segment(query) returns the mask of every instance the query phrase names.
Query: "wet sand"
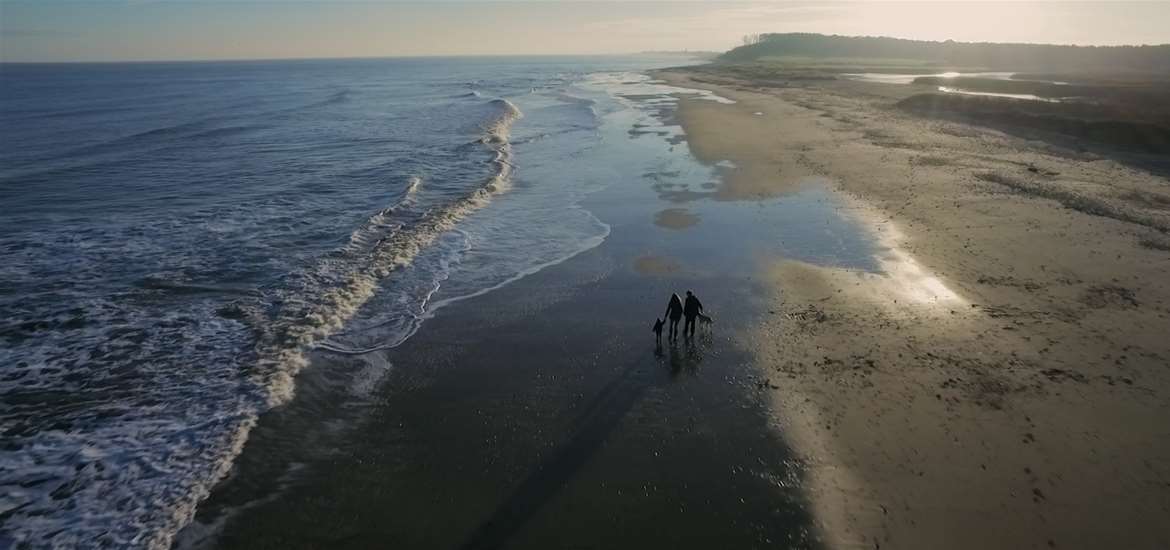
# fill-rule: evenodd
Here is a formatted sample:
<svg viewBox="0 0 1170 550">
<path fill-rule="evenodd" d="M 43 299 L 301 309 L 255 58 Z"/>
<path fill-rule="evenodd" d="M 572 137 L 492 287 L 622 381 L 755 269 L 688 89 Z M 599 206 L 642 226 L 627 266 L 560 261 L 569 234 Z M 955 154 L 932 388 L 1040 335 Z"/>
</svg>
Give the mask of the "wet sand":
<svg viewBox="0 0 1170 550">
<path fill-rule="evenodd" d="M 852 216 L 871 229 L 881 249 L 876 270 L 833 269 L 777 257 L 765 270 L 770 284 L 769 317 L 742 335 L 771 391 L 772 425 L 807 467 L 806 491 L 820 535 L 831 548 L 1170 548 L 1170 338 L 1170 181 L 1098 157 L 1010 137 L 991 130 L 897 113 L 890 105 L 908 91 L 890 85 L 825 81 L 776 88 L 705 73 L 656 73 L 675 85 L 707 89 L 738 101 L 734 106 L 684 100 L 679 115 L 695 155 L 708 162 L 731 161 L 738 167 L 720 196 L 732 200 L 781 195 L 811 177 L 822 178 L 846 197 Z"/>
<path fill-rule="evenodd" d="M 699 221 L 699 217 L 685 209 L 677 208 L 670 208 L 658 212 L 655 217 L 655 222 L 658 226 L 671 229 L 684 229 L 696 225 Z"/>
<path fill-rule="evenodd" d="M 667 288 L 680 286 L 684 281 L 650 282 L 624 258 L 603 247 L 498 291 L 445 310 L 391 356 L 395 363 L 371 415 L 337 440 L 334 454 L 310 462 L 279 496 L 230 519 L 215 545 L 224 548 L 360 548 L 390 546 L 417 548 L 559 548 L 770 546 L 814 547 L 812 530 L 799 489 L 799 469 L 768 425 L 767 407 L 744 354 L 727 335 L 748 329 L 744 318 L 729 314 L 720 318 L 720 331 L 701 331 L 692 344 L 684 340 L 655 349 L 650 323 Z M 753 287 L 747 278 L 692 279 L 713 303 L 753 302 Z"/>
<path fill-rule="evenodd" d="M 781 203 L 723 203 L 711 200 L 723 182 L 716 169 L 696 163 L 660 130 L 634 135 L 616 127 L 619 148 L 645 144 L 667 167 L 652 178 L 630 173 L 582 204 L 612 228 L 602 245 L 494 291 L 444 307 L 404 344 L 380 355 L 391 368 L 376 390 L 365 397 L 327 390 L 350 369 L 346 358 L 320 353 L 298 378 L 296 400 L 262 418 L 229 478 L 200 509 L 200 526 L 183 533 L 183 546 L 222 548 L 741 548 L 818 548 L 817 532 L 801 489 L 803 470 L 771 423 L 769 384 L 759 377 L 743 335 L 751 333 L 770 307 L 764 260 L 777 257 L 776 238 L 743 232 L 788 217 L 783 208 L 833 215 L 822 196 L 815 193 L 793 208 Z M 715 327 L 699 329 L 695 340 L 657 345 L 650 325 L 663 313 L 669 293 L 695 289 L 715 318 Z"/>
<path fill-rule="evenodd" d="M 766 408 L 748 376 L 747 358 L 724 335 L 701 335 L 695 344 L 666 345 L 657 357 L 645 315 L 623 304 L 642 304 L 661 293 L 602 249 L 460 307 L 453 307 L 400 349 L 377 411 L 343 442 L 333 459 L 306 466 L 307 474 L 273 502 L 256 507 L 230 522 L 218 545 L 224 548 L 360 548 L 390 546 L 414 548 L 561 548 L 767 546 L 784 540 L 811 547 L 809 522 L 798 489 L 798 473 L 781 442 L 767 428 Z M 730 286 L 709 293 L 712 300 L 747 299 Z M 740 324 L 729 316 L 729 329 Z"/>
<path fill-rule="evenodd" d="M 645 548 L 1075 548 L 1170 547 L 1170 430 L 1167 414 L 1170 243 L 1165 181 L 1106 161 L 1088 159 L 968 126 L 913 118 L 886 108 L 901 92 L 857 82 L 779 89 L 676 72 L 658 74 L 682 86 L 715 90 L 736 104 L 688 98 L 661 118 L 684 126 L 685 138 L 658 127 L 616 132 L 621 140 L 660 140 L 663 154 L 682 146 L 705 165 L 709 178 L 665 155 L 661 171 L 626 175 L 582 204 L 612 228 L 599 247 L 489 293 L 444 307 L 402 346 L 377 355 L 390 372 L 372 392 L 355 395 L 330 390 L 351 359 L 321 354 L 299 378 L 297 399 L 262 419 L 230 477 L 200 509 L 200 521 L 215 528 L 185 532 L 184 545 L 230 548 Z M 694 288 L 717 320 L 692 343 L 655 347 L 650 327 L 670 292 Z"/>
</svg>

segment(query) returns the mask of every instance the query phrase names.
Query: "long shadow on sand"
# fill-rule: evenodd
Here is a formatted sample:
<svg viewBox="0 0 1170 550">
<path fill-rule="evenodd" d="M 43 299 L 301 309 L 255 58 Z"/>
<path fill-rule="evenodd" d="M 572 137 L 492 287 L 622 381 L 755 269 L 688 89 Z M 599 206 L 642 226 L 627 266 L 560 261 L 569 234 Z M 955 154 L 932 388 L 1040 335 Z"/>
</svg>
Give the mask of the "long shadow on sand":
<svg viewBox="0 0 1170 550">
<path fill-rule="evenodd" d="M 624 368 L 618 377 L 604 387 L 573 423 L 576 430 L 572 438 L 541 463 L 474 533 L 461 547 L 468 550 L 499 548 L 560 491 L 591 458 L 653 382 L 651 371 L 653 365 L 645 360 L 635 360 Z"/>
</svg>

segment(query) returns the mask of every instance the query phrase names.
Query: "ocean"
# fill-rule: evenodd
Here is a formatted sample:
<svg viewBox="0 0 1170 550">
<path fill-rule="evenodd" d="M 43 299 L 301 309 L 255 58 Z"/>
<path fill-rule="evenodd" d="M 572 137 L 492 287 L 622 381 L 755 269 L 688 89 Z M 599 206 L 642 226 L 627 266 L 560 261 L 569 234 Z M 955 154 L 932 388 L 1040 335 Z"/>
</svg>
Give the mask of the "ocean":
<svg viewBox="0 0 1170 550">
<path fill-rule="evenodd" d="M 638 158 L 598 159 L 599 126 L 606 114 L 632 108 L 624 96 L 661 94 L 642 108 L 670 99 L 639 70 L 685 63 L 678 57 L 512 57 L 103 64 L 0 65 L 0 502 L 0 547 L 167 547 L 214 485 L 227 474 L 259 416 L 296 395 L 298 375 L 317 353 L 352 358 L 336 376 L 354 397 L 369 393 L 391 366 L 370 353 L 402 344 L 441 306 L 487 292 L 600 244 L 611 229 L 579 204 L 587 195 L 612 184 L 615 172 L 639 174 L 656 169 Z"/>
</svg>

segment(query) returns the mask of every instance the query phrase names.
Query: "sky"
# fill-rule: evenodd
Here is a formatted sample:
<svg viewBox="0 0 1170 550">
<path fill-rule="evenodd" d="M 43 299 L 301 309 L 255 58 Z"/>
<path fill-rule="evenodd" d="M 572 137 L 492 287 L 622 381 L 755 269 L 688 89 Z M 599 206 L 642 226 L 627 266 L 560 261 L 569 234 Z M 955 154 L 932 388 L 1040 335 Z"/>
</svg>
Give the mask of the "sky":
<svg viewBox="0 0 1170 550">
<path fill-rule="evenodd" d="M 745 34 L 772 32 L 811 32 L 940 40 L 1112 45 L 1170 43 L 1170 0 L 1143 2 L 1107 1 L 894 2 L 884 1 L 831 2 L 645 1 L 640 2 L 539 0 L 500 2 L 482 0 L 410 2 L 385 0 L 0 0 L 0 61 L 87 61 L 368 57 L 439 55 L 579 54 L 627 53 L 651 50 L 726 50 L 739 44 Z"/>
</svg>

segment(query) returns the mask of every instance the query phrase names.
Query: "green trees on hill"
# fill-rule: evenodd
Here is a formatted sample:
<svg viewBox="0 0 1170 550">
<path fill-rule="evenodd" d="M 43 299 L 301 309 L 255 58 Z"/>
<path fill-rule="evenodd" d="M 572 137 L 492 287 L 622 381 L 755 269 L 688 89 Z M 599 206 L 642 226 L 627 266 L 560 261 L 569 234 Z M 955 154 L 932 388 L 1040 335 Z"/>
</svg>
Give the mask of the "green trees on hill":
<svg viewBox="0 0 1170 550">
<path fill-rule="evenodd" d="M 719 60 L 733 62 L 751 61 L 767 57 L 781 57 L 911 59 L 963 66 L 972 66 L 1016 70 L 1075 71 L 1091 70 L 1161 72 L 1170 72 L 1170 45 L 1140 46 L 1081 46 L 1034 44 L 945 42 L 922 41 L 882 37 L 857 37 L 803 33 L 772 33 L 753 36 L 742 45 L 723 54 Z"/>
</svg>

